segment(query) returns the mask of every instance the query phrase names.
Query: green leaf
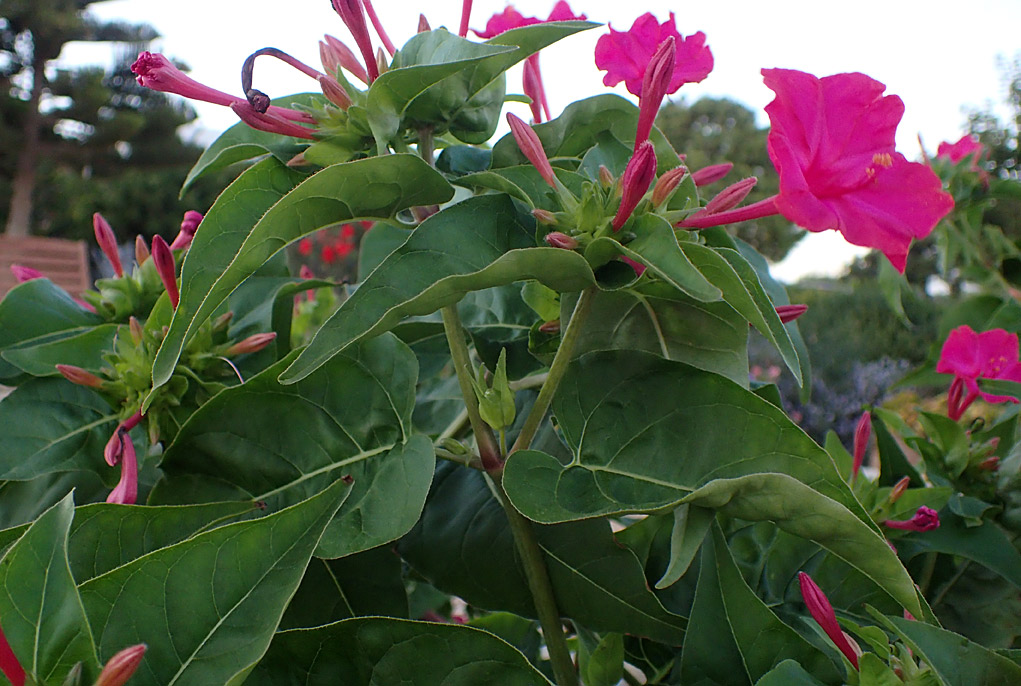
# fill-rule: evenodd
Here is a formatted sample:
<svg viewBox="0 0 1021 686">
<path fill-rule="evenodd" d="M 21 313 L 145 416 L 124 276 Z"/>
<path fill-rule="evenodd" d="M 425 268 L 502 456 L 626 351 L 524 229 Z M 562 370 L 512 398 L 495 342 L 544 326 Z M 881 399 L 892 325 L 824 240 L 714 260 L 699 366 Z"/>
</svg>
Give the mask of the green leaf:
<svg viewBox="0 0 1021 686">
<path fill-rule="evenodd" d="M 254 510 L 254 503 L 227 502 L 195 505 L 155 507 L 143 507 L 102 503 L 82 506 L 76 509 L 74 520 L 71 526 L 68 556 L 71 570 L 76 583 L 81 584 L 151 552 L 182 541 L 201 531 Z"/>
<path fill-rule="evenodd" d="M 56 503 L 74 489 L 76 499 L 81 502 L 102 502 L 108 495 L 111 488 L 103 483 L 99 475 L 91 471 L 70 471 L 53 473 L 23 481 L 0 481 L 0 527 L 5 527 L 0 533 L 0 552 L 14 541 L 26 525 Z"/>
<path fill-rule="evenodd" d="M 905 312 L 902 300 L 902 292 L 906 290 L 910 291 L 910 287 L 905 277 L 887 260 L 879 260 L 878 273 L 878 283 L 880 291 L 887 304 L 897 317 L 906 327 L 910 327 L 911 323 Z"/>
<path fill-rule="evenodd" d="M 209 227 L 209 214 L 203 221 L 182 268 L 181 300 L 154 364 L 153 373 L 154 389 L 169 380 L 188 335 L 211 314 L 235 288 L 290 242 L 326 226 L 363 217 L 392 218 L 397 212 L 412 206 L 443 202 L 450 198 L 453 190 L 441 175 L 416 156 L 403 154 L 372 158 L 333 166 L 322 170 L 293 189 L 294 173 L 273 160 L 261 163 L 247 172 L 221 195 L 210 214 L 222 221 Z M 234 216 L 244 206 L 244 217 Z M 221 225 L 223 221 L 231 221 L 229 227 Z M 224 209 L 213 214 L 218 205 Z"/>
<path fill-rule="evenodd" d="M 585 686 L 616 686 L 622 678 L 624 670 L 624 648 L 623 635 L 618 633 L 610 633 L 600 638 L 593 635 L 586 631 L 579 630 L 579 646 L 578 655 L 580 675 Z"/>
<path fill-rule="evenodd" d="M 873 413 L 872 426 L 876 436 L 880 459 L 880 475 L 878 481 L 880 485 L 893 487 L 903 476 L 909 476 L 911 487 L 924 487 L 925 483 L 918 471 L 909 461 L 894 436 L 891 427 L 895 427 L 891 422 L 891 417 L 894 413 L 878 408 Z"/>
<path fill-rule="evenodd" d="M 925 552 L 939 552 L 962 557 L 977 563 L 995 572 L 1021 589 L 1021 554 L 1003 529 L 992 521 L 984 521 L 981 526 L 969 526 L 965 520 L 954 514 L 945 511 L 940 514 L 940 527 L 924 534 L 904 537 L 897 541 L 898 550 L 905 561 Z"/>
<path fill-rule="evenodd" d="M 684 241 L 681 248 L 705 277 L 723 292 L 723 299 L 742 315 L 769 341 L 775 346 L 800 387 L 804 383 L 799 359 L 790 335 L 776 313 L 774 305 L 764 290 L 754 269 L 737 251 L 726 248 L 715 249 Z"/>
<path fill-rule="evenodd" d="M 74 513 L 73 497 L 69 494 L 37 519 L 0 560 L 0 614 L 6 639 L 25 670 L 41 683 L 52 683 L 64 677 L 78 662 L 82 662 L 84 680 L 89 682 L 98 675 L 98 663 L 92 635 L 68 562 L 67 553 L 68 532 Z"/>
<path fill-rule="evenodd" d="M 417 521 L 427 494 L 435 459 L 431 443 L 426 437 L 410 433 L 417 365 L 412 352 L 393 336 L 383 336 L 349 350 L 297 384 L 282 386 L 276 379 L 293 355 L 240 386 L 224 390 L 194 413 L 168 448 L 160 465 L 167 477 L 153 491 L 154 502 L 195 502 L 194 484 L 206 483 L 206 498 L 257 500 L 273 510 L 298 502 L 342 478 L 353 479 L 352 492 L 322 538 L 317 556 L 339 557 L 390 542 L 406 532 Z"/>
<path fill-rule="evenodd" d="M 399 557 L 388 545 L 334 560 L 312 559 L 298 588 L 281 621 L 280 630 L 321 626 L 332 622 L 359 616 L 382 615 L 403 618 L 408 618 L 408 600 L 402 577 L 402 563 Z"/>
<path fill-rule="evenodd" d="M 1004 395 L 1017 398 L 1021 398 L 1021 383 L 1007 380 L 993 379 L 979 379 L 978 382 L 981 391 L 994 395 Z"/>
<path fill-rule="evenodd" d="M 86 311 L 63 290 L 47 279 L 33 279 L 12 288 L 0 302 L 0 353 L 6 353 L 18 348 L 33 347 L 40 344 L 80 333 L 83 328 L 102 324 L 100 317 Z M 0 361 L 0 383 L 12 383 L 20 373 L 19 369 L 7 361 Z"/>
<path fill-rule="evenodd" d="M 446 463 L 439 466 L 421 521 L 399 543 L 401 555 L 436 587 L 485 609 L 509 611 L 528 618 L 536 616 L 504 512 L 478 473 Z M 561 614 L 594 631 L 627 633 L 674 645 L 681 644 L 686 619 L 667 611 L 649 588 L 641 564 L 633 552 L 617 543 L 606 520 L 593 520 L 554 526 L 534 526 L 538 542 L 544 553 Z"/>
<path fill-rule="evenodd" d="M 871 522 L 837 472 L 829 456 L 775 406 L 723 377 L 642 352 L 592 352 L 572 364 L 560 385 L 552 409 L 575 458 L 568 464 L 535 450 L 517 451 L 507 461 L 503 478 L 508 497 L 523 514 L 536 521 L 548 523 L 629 512 L 648 512 L 676 505 L 692 491 L 714 479 L 777 471 L 790 475 L 858 513 L 861 520 Z M 725 431 L 706 431 L 704 427 L 728 427 Z"/>
<path fill-rule="evenodd" d="M 285 383 L 295 383 L 351 344 L 391 329 L 406 316 L 426 315 L 459 301 L 467 292 L 532 279 L 558 291 L 579 290 L 594 283 L 594 277 L 582 255 L 561 249 L 535 247 L 534 220 L 519 213 L 506 195 L 492 195 L 473 198 L 447 208 L 422 223 L 403 244 L 388 256 L 318 332 L 311 343 L 280 378 Z"/>
<path fill-rule="evenodd" d="M 685 504 L 675 508 L 672 513 L 673 521 L 670 540 L 670 559 L 668 567 L 654 586 L 658 589 L 665 588 L 677 582 L 687 571 L 701 545 L 710 526 L 716 517 L 714 511 Z"/>
<path fill-rule="evenodd" d="M 822 686 L 822 682 L 819 681 L 799 664 L 792 660 L 785 660 L 772 670 L 765 674 L 754 686 Z"/>
<path fill-rule="evenodd" d="M 100 395 L 91 389 L 73 384 L 63 379 L 33 379 L 19 387 L 0 403 L 0 456 L 0 479 L 26 480 L 53 473 L 80 470 L 91 471 L 115 481 L 116 476 L 103 459 L 103 449 L 117 423 L 118 415 Z"/>
<path fill-rule="evenodd" d="M 954 633 L 932 625 L 896 617 L 886 617 L 884 624 L 903 639 L 910 648 L 928 662 L 947 686 L 1011 686 L 1021 683 L 1021 667 L 1010 659 Z"/>
<path fill-rule="evenodd" d="M 309 146 L 309 141 L 278 134 L 261 131 L 251 128 L 242 121 L 223 132 L 213 143 L 208 146 L 189 172 L 182 186 L 180 193 L 181 198 L 193 183 L 201 176 L 227 167 L 233 164 L 268 154 L 285 163 Z M 320 93 L 301 93 L 273 99 L 272 104 L 284 107 L 321 105 L 325 103 L 325 97 Z"/>
<path fill-rule="evenodd" d="M 379 617 L 346 620 L 313 629 L 282 631 L 275 636 L 268 652 L 244 684 L 252 686 L 275 686 L 286 683 L 300 683 L 306 686 L 374 686 L 378 684 L 400 684 L 404 686 L 477 686 L 483 684 L 506 686 L 549 686 L 549 681 L 537 671 L 517 649 L 490 633 L 465 625 L 439 624 Z"/>
<path fill-rule="evenodd" d="M 904 683 L 889 666 L 884 663 L 875 653 L 865 652 L 859 660 L 859 677 L 861 686 L 900 686 Z"/>
<path fill-rule="evenodd" d="M 705 303 L 689 298 L 664 283 L 643 283 L 636 289 L 597 292 L 593 298 L 591 309 L 574 352 L 576 357 L 598 350 L 643 351 L 719 374 L 745 387 L 748 383 L 748 361 L 747 352 L 748 326 L 744 318 L 724 302 Z M 572 311 L 576 298 L 564 297 L 564 306 L 568 313 Z"/>
<path fill-rule="evenodd" d="M 785 531 L 815 542 L 863 573 L 916 617 L 926 616 L 911 578 L 883 537 L 839 503 L 785 474 L 768 473 L 751 475 L 738 478 L 714 480 L 685 498 L 685 502 L 716 509 L 728 516 L 751 521 L 771 521 Z"/>
<path fill-rule="evenodd" d="M 48 376 L 60 376 L 55 364 L 65 364 L 74 365 L 93 372 L 99 372 L 104 365 L 103 354 L 111 351 L 118 326 L 111 324 L 86 329 L 80 333 L 57 340 L 28 347 L 5 350 L 2 354 L 3 359 L 17 367 L 23 372 L 37 377 Z"/>
<path fill-rule="evenodd" d="M 296 588 L 322 533 L 347 495 L 348 487 L 340 481 L 310 499 L 264 518 L 220 527 L 156 551 L 82 584 L 80 590 L 90 623 L 100 640 L 99 650 L 104 661 L 125 646 L 146 642 L 149 648 L 133 683 L 157 686 L 204 683 L 239 684 L 264 654 L 286 605 Z"/>
</svg>

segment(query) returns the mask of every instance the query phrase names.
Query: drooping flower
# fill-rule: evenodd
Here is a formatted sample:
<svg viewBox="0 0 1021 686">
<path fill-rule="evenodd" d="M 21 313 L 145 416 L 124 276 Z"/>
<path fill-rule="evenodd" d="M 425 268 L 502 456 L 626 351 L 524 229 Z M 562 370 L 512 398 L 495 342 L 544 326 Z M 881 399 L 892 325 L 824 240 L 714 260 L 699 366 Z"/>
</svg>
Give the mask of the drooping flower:
<svg viewBox="0 0 1021 686">
<path fill-rule="evenodd" d="M 853 665 L 857 670 L 860 650 L 856 651 L 852 646 L 851 639 L 841 630 L 832 606 L 823 592 L 810 576 L 802 571 L 798 574 L 800 590 L 806 606 L 813 618 L 819 625 L 834 644 Z"/>
<path fill-rule="evenodd" d="M 938 528 L 940 524 L 938 513 L 934 510 L 925 506 L 918 508 L 915 515 L 908 520 L 887 520 L 883 522 L 883 525 L 889 528 L 917 532 L 925 532 Z"/>
<path fill-rule="evenodd" d="M 203 218 L 202 214 L 193 210 L 189 210 L 185 212 L 178 234 L 170 245 L 171 250 L 183 249 L 189 246 L 199 225 Z"/>
<path fill-rule="evenodd" d="M 612 222 L 613 230 L 618 231 L 622 228 L 649 188 L 655 176 L 657 161 L 652 143 L 647 140 L 641 144 L 629 161 L 621 177 L 622 195 L 620 204 Z"/>
<path fill-rule="evenodd" d="M 138 484 L 138 472 L 137 457 L 133 442 L 127 432 L 119 428 L 114 432 L 114 437 L 119 443 L 119 451 L 118 460 L 121 466 L 121 477 L 116 487 L 111 492 L 106 500 L 107 503 L 126 504 L 135 504 L 137 500 Z"/>
<path fill-rule="evenodd" d="M 995 395 L 981 391 L 977 383 L 978 379 L 998 379 L 1021 382 L 1021 364 L 1018 360 L 1019 344 L 1018 335 L 999 329 L 977 333 L 966 324 L 951 331 L 943 346 L 936 370 L 940 373 L 950 373 L 955 375 L 948 397 L 948 416 L 956 421 L 971 403 L 980 396 L 988 403 L 1018 402 L 1017 398 L 1006 395 Z M 965 397 L 963 392 L 966 387 L 968 392 Z"/>
<path fill-rule="evenodd" d="M 941 181 L 928 166 L 908 161 L 894 149 L 896 127 L 903 113 L 903 102 L 896 96 L 882 96 L 886 86 L 858 72 L 821 78 L 795 70 L 767 69 L 762 71 L 766 84 L 777 96 L 765 109 L 771 120 L 767 151 L 780 176 L 780 192 L 775 196 L 729 212 L 682 221 L 681 227 L 703 228 L 779 214 L 810 231 L 838 230 L 849 243 L 881 250 L 898 270 L 903 272 L 912 239 L 926 237 L 936 225 L 953 207 L 953 197 L 943 191 Z"/>
<path fill-rule="evenodd" d="M 131 646 L 116 653 L 104 666 L 94 686 L 124 686 L 135 672 L 143 659 L 147 647 L 144 643 Z"/>
<path fill-rule="evenodd" d="M 871 435 L 871 412 L 864 411 L 858 421 L 854 435 L 853 451 L 852 476 L 857 477 L 863 463 L 866 452 L 868 442 Z"/>
<path fill-rule="evenodd" d="M 966 134 L 955 143 L 943 142 L 939 144 L 937 152 L 937 158 L 948 159 L 951 163 L 956 164 L 967 158 L 971 157 L 971 169 L 977 168 L 977 163 L 984 153 L 986 147 L 981 143 L 972 135 Z"/>
<path fill-rule="evenodd" d="M 712 70 L 714 62 L 711 50 L 705 45 L 706 35 L 700 31 L 684 38 L 676 31 L 675 14 L 671 11 L 669 20 L 660 24 L 650 12 L 637 18 L 628 31 L 622 32 L 610 28 L 610 33 L 599 38 L 595 50 L 595 61 L 598 68 L 607 72 L 603 79 L 604 85 L 613 87 L 624 80 L 628 91 L 637 96 L 641 95 L 643 79 L 656 50 L 670 36 L 676 40 L 674 70 L 666 92 L 674 93 L 685 83 L 696 83 L 705 79 Z"/>
</svg>

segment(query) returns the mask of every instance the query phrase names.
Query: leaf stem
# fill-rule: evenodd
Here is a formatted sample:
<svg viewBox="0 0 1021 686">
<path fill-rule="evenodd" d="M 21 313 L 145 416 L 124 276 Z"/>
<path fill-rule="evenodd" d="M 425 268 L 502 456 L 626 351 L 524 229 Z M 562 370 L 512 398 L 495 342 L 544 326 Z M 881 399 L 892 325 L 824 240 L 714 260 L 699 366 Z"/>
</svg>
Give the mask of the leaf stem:
<svg viewBox="0 0 1021 686">
<path fill-rule="evenodd" d="M 549 655 L 557 686 L 578 686 L 578 677 L 570 651 L 543 553 L 538 543 L 530 521 L 520 514 L 509 501 L 499 481 L 491 478 L 491 485 L 507 516 L 511 532 L 523 566 L 527 583 L 533 600 Z"/>
<path fill-rule="evenodd" d="M 546 380 L 543 384 L 518 436 L 509 453 L 529 447 L 551 403 L 552 399 L 569 364 L 586 318 L 591 306 L 595 291 L 593 286 L 582 291 L 552 363 Z"/>
<path fill-rule="evenodd" d="M 463 328 L 455 304 L 442 308 L 443 325 L 455 370 L 464 401 L 469 421 L 474 434 L 483 466 L 487 472 L 498 473 L 502 470 L 502 461 L 498 445 L 490 428 L 481 417 L 477 398 L 471 384 L 470 375 L 472 368 Z"/>
<path fill-rule="evenodd" d="M 417 130 L 418 138 L 418 142 L 417 149 L 419 156 L 431 166 L 434 166 L 434 143 L 433 128 L 430 126 L 425 126 Z"/>
</svg>

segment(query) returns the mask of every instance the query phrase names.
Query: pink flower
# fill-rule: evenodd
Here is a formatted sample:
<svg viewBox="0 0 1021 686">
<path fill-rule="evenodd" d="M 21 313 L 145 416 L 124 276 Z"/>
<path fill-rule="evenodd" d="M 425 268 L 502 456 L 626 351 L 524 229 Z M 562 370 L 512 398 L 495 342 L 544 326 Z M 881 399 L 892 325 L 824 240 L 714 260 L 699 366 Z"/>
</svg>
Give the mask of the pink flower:
<svg viewBox="0 0 1021 686">
<path fill-rule="evenodd" d="M 865 410 L 862 414 L 857 423 L 854 435 L 853 448 L 853 456 L 852 473 L 854 477 L 857 477 L 863 463 L 866 452 L 868 442 L 871 436 L 871 413 Z"/>
<path fill-rule="evenodd" d="M 93 216 L 94 231 L 97 243 L 111 264 L 117 277 L 122 277 L 124 273 L 120 258 L 116 237 L 110 225 L 100 213 L 96 212 Z"/>
<path fill-rule="evenodd" d="M 170 245 L 171 250 L 183 249 L 189 246 L 196 231 L 203 218 L 202 214 L 193 210 L 187 210 L 181 223 L 179 233 Z"/>
<path fill-rule="evenodd" d="M 176 278 L 176 267 L 173 255 L 166 241 L 161 236 L 155 235 L 152 241 L 152 256 L 158 274 L 164 285 L 173 308 L 175 311 L 179 301 L 179 293 Z"/>
<path fill-rule="evenodd" d="M 93 388 L 100 389 L 104 387 L 104 381 L 99 377 L 89 371 L 75 365 L 57 364 L 55 366 L 58 372 L 69 381 L 75 384 Z"/>
<path fill-rule="evenodd" d="M 223 354 L 230 357 L 237 355 L 253 353 L 263 350 L 273 342 L 277 336 L 277 332 L 264 333 L 254 334 L 230 346 Z"/>
<path fill-rule="evenodd" d="M 828 599 L 811 577 L 802 571 L 798 574 L 800 590 L 806 606 L 813 618 L 819 625 L 834 644 L 852 664 L 858 670 L 858 658 L 860 651 L 854 649 L 848 636 L 841 630 L 834 611 Z"/>
<path fill-rule="evenodd" d="M 313 243 L 312 239 L 308 238 L 304 238 L 299 241 L 298 246 L 298 251 L 300 255 L 305 256 L 310 255 L 313 249 Z"/>
<path fill-rule="evenodd" d="M 379 72 L 372 46 L 370 37 L 365 20 L 364 10 L 360 0 L 331 0 L 333 7 L 347 27 L 360 51 L 368 71 L 369 83 L 378 78 Z"/>
<path fill-rule="evenodd" d="M 977 382 L 978 378 L 997 379 L 1021 382 L 1021 364 L 1018 360 L 1019 344 L 1018 335 L 999 329 L 977 333 L 966 324 L 951 331 L 942 349 L 936 371 L 940 373 L 952 373 L 955 377 L 948 396 L 948 414 L 951 419 L 958 420 L 968 406 L 980 395 L 988 403 L 1019 402 L 1015 397 L 1004 395 L 993 395 L 980 390 Z M 965 388 L 969 391 L 966 397 L 961 397 Z"/>
<path fill-rule="evenodd" d="M 93 686 L 123 686 L 136 671 L 142 660 L 147 648 L 146 644 L 137 644 L 121 650 L 117 653 L 107 662 Z"/>
<path fill-rule="evenodd" d="M 640 109 L 636 133 L 635 148 L 648 138 L 655 118 L 658 113 L 660 106 L 670 84 L 675 66 L 676 48 L 676 41 L 673 36 L 668 36 L 656 49 L 647 66 L 643 78 L 639 102 Z"/>
<path fill-rule="evenodd" d="M 692 182 L 698 187 L 709 185 L 724 178 L 733 168 L 733 163 L 727 162 L 707 166 L 692 173 Z"/>
<path fill-rule="evenodd" d="M 33 268 L 16 264 L 12 264 L 10 268 L 17 281 L 21 283 L 40 278 L 45 278 L 42 272 Z"/>
<path fill-rule="evenodd" d="M 538 171 L 540 175 L 551 187 L 556 188 L 555 178 L 553 170 L 540 141 L 537 135 L 529 125 L 512 113 L 507 113 L 506 119 L 516 142 L 520 150 Z"/>
<path fill-rule="evenodd" d="M 976 169 L 978 160 L 985 153 L 985 146 L 970 134 L 965 134 L 960 140 L 955 143 L 943 142 L 938 146 L 937 158 L 948 159 L 951 163 L 956 164 L 971 156 L 971 168 Z"/>
<path fill-rule="evenodd" d="M 782 323 L 788 323 L 797 319 L 805 313 L 809 309 L 807 304 L 790 304 L 775 307 L 775 310 Z"/>
<path fill-rule="evenodd" d="M 138 472 L 137 457 L 133 442 L 127 432 L 118 428 L 114 434 L 114 438 L 120 443 L 118 456 L 121 466 L 121 476 L 117 485 L 106 500 L 107 503 L 128 504 L 135 504 L 137 500 L 138 482 Z"/>
<path fill-rule="evenodd" d="M 674 37 L 676 44 L 675 60 L 673 74 L 666 92 L 674 93 L 685 83 L 696 83 L 705 79 L 711 71 L 714 63 L 711 51 L 705 44 L 706 37 L 704 33 L 698 32 L 685 38 L 676 31 L 675 16 L 671 11 L 669 20 L 660 24 L 650 12 L 638 17 L 627 32 L 617 32 L 610 27 L 610 33 L 599 38 L 595 50 L 595 61 L 598 68 L 607 72 L 603 79 L 604 85 L 614 86 L 624 80 L 628 91 L 637 96 L 641 94 L 642 82 L 650 62 L 658 47 L 669 37 Z"/>
<path fill-rule="evenodd" d="M 468 26 L 473 3 L 473 0 L 463 0 L 462 5 L 462 12 L 459 24 L 459 30 L 458 35 L 461 37 L 467 37 Z M 420 15 L 420 24 L 425 21 L 424 15 Z M 425 28 L 426 32 L 431 29 Z M 427 21 L 425 26 L 428 26 Z"/>
<path fill-rule="evenodd" d="M 552 247 L 571 250 L 576 249 L 579 245 L 578 241 L 572 237 L 562 232 L 554 231 L 547 234 L 543 239 L 547 244 Z"/>
<path fill-rule="evenodd" d="M 883 522 L 883 525 L 889 528 L 917 532 L 925 532 L 938 528 L 940 524 L 938 513 L 934 510 L 925 506 L 918 508 L 915 515 L 909 520 L 887 520 Z"/>
<path fill-rule="evenodd" d="M 775 199 L 776 207 L 786 218 L 813 232 L 836 229 L 852 244 L 880 249 L 900 272 L 904 270 L 911 239 L 925 237 L 953 207 L 953 198 L 942 190 L 940 179 L 925 165 L 909 162 L 894 149 L 895 132 L 905 106 L 897 96 L 882 96 L 886 86 L 860 73 L 842 74 L 821 78 L 795 70 L 763 69 L 765 83 L 777 96 L 766 108 L 772 125 L 768 138 L 768 152 L 780 176 L 780 192 Z"/>
<path fill-rule="evenodd" d="M 614 231 L 619 231 L 627 221 L 650 186 L 655 176 L 657 161 L 652 143 L 646 139 L 639 147 L 629 161 L 622 175 L 622 196 L 621 201 L 612 223 Z"/>
<path fill-rule="evenodd" d="M 507 6 L 504 11 L 493 15 L 487 22 L 486 27 L 482 32 L 473 28 L 473 32 L 481 38 L 489 39 L 509 30 L 541 23 L 557 21 L 586 20 L 586 14 L 575 15 L 565 0 L 558 0 L 545 22 L 535 17 L 525 17 L 511 5 Z M 463 16 L 462 21 L 467 21 Z"/>
</svg>

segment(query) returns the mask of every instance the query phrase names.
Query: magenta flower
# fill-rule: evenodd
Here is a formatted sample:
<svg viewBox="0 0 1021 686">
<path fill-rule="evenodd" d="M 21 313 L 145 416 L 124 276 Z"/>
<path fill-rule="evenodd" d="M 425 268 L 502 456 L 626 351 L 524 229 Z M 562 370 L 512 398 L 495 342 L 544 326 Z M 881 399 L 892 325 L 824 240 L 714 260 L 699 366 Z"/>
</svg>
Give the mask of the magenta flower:
<svg viewBox="0 0 1021 686">
<path fill-rule="evenodd" d="M 179 293 L 176 278 L 176 265 L 170 248 L 164 239 L 157 234 L 152 241 L 152 256 L 158 274 L 164 285 L 173 308 L 175 311 L 179 301 Z"/>
<path fill-rule="evenodd" d="M 637 96 L 641 95 L 643 79 L 654 54 L 659 46 L 671 36 L 675 39 L 675 58 L 673 74 L 666 92 L 674 93 L 685 83 L 697 83 L 705 79 L 713 68 L 714 62 L 711 50 L 705 44 L 706 36 L 701 31 L 684 38 L 678 33 L 675 24 L 675 15 L 671 11 L 669 20 L 660 24 L 650 12 L 638 17 L 627 32 L 614 31 L 610 26 L 610 33 L 599 38 L 595 50 L 595 61 L 598 68 L 607 72 L 603 79 L 604 85 L 613 86 L 624 81 L 629 92 Z"/>
<path fill-rule="evenodd" d="M 45 278 L 43 273 L 36 269 L 18 264 L 11 264 L 10 268 L 17 281 L 21 283 L 40 278 Z"/>
<path fill-rule="evenodd" d="M 675 66 L 676 48 L 676 41 L 673 36 L 668 36 L 657 48 L 646 68 L 639 98 L 639 117 L 636 131 L 635 150 L 643 142 L 648 139 L 655 118 L 672 79 Z"/>
<path fill-rule="evenodd" d="M 943 142 L 938 145 L 937 158 L 948 159 L 951 163 L 956 164 L 967 158 L 971 157 L 971 168 L 977 168 L 977 163 L 980 157 L 982 157 L 985 151 L 985 146 L 970 134 L 966 134 L 959 140 L 955 143 Z"/>
<path fill-rule="evenodd" d="M 122 277 L 124 273 L 119 253 L 116 237 L 110 225 L 101 214 L 97 212 L 93 216 L 94 231 L 97 243 L 111 264 L 117 277 Z"/>
<path fill-rule="evenodd" d="M 508 5 L 503 12 L 494 14 L 487 22 L 485 29 L 481 31 L 474 29 L 472 31 L 481 38 L 489 39 L 509 30 L 540 23 L 540 19 L 533 17 L 526 17 L 516 10 L 512 5 Z"/>
<path fill-rule="evenodd" d="M 733 168 L 733 163 L 727 162 L 707 166 L 692 173 L 692 182 L 698 187 L 709 185 L 724 178 Z"/>
<path fill-rule="evenodd" d="M 956 421 L 972 402 L 980 396 L 988 403 L 1018 402 L 1017 398 L 1005 395 L 993 395 L 980 390 L 977 382 L 978 378 L 997 379 L 1021 382 L 1021 364 L 1018 360 L 1019 344 L 1018 335 L 999 329 L 978 333 L 965 324 L 951 331 L 943 346 L 936 372 L 954 374 L 955 378 L 948 395 L 948 416 Z M 966 387 L 968 392 L 965 397 L 963 392 Z"/>
<path fill-rule="evenodd" d="M 915 515 L 909 520 L 887 520 L 883 522 L 883 525 L 889 528 L 917 532 L 926 532 L 938 528 L 940 524 L 938 513 L 934 510 L 925 506 L 918 508 Z"/>
<path fill-rule="evenodd" d="M 854 435 L 853 448 L 853 456 L 852 473 L 853 477 L 857 477 L 863 463 L 866 452 L 868 442 L 871 436 L 872 425 L 871 424 L 871 413 L 865 410 L 862 414 L 857 423 Z"/>
<path fill-rule="evenodd" d="M 652 143 L 646 139 L 639 147 L 629 161 L 621 177 L 622 191 L 621 202 L 612 222 L 613 230 L 618 231 L 623 227 L 649 188 L 655 176 L 657 161 Z"/>
<path fill-rule="evenodd" d="M 0 670 L 13 686 L 24 686 L 26 679 L 26 673 L 10 646 L 1 628 L 0 629 Z"/>
<path fill-rule="evenodd" d="M 170 245 L 170 250 L 175 250 L 187 248 L 190 244 L 199 225 L 203 218 L 202 214 L 193 210 L 187 210 L 180 226 L 180 230 L 178 234 Z"/>
<path fill-rule="evenodd" d="M 511 129 L 512 134 L 519 148 L 526 157 L 539 172 L 542 177 L 551 187 L 556 188 L 555 177 L 552 168 L 540 141 L 537 135 L 529 125 L 512 113 L 507 113 L 506 119 Z"/>
<path fill-rule="evenodd" d="M 805 313 L 809 309 L 807 304 L 790 304 L 775 307 L 775 310 L 782 323 L 788 323 L 794 321 Z"/>
<path fill-rule="evenodd" d="M 826 596 L 809 575 L 800 571 L 798 575 L 800 590 L 806 606 L 813 618 L 819 625 L 834 644 L 853 665 L 857 670 L 860 650 L 855 650 L 849 637 L 841 630 L 834 611 Z"/>
<path fill-rule="evenodd" d="M 360 0 L 331 0 L 333 7 L 349 30 L 361 54 L 368 72 L 368 83 L 372 83 L 379 76 L 379 72 L 365 18 L 364 10 Z"/>
<path fill-rule="evenodd" d="M 458 35 L 461 37 L 467 37 L 468 28 L 473 2 L 473 0 L 463 0 L 462 5 L 462 12 L 459 25 Z M 425 19 L 424 15 L 420 15 L 420 25 Z M 425 30 L 429 30 L 427 27 Z"/>
</svg>

